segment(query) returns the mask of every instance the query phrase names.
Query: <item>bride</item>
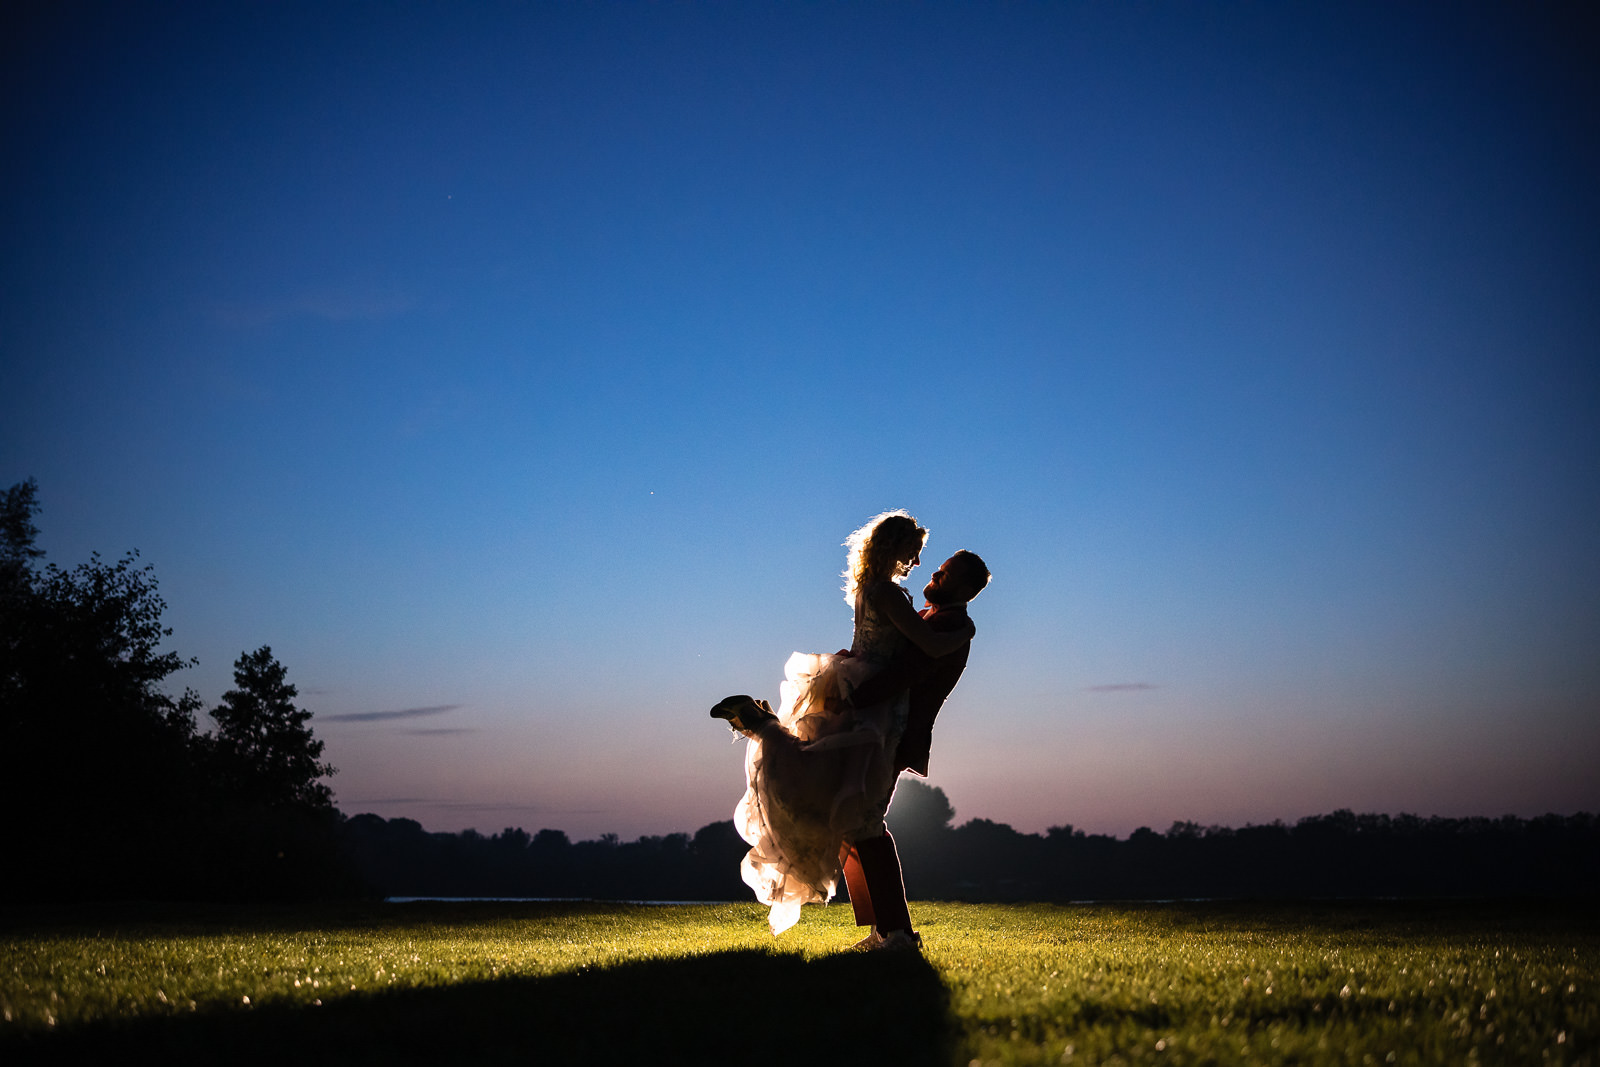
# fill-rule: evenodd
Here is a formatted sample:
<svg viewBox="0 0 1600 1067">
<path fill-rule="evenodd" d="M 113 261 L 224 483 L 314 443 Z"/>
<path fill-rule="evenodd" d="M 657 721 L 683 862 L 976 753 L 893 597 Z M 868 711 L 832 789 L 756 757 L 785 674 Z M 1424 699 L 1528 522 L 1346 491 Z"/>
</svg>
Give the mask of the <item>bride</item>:
<svg viewBox="0 0 1600 1067">
<path fill-rule="evenodd" d="M 972 628 L 951 633 L 936 633 L 914 609 L 909 594 L 900 584 L 918 564 L 928 533 L 904 510 L 880 514 L 849 536 L 844 592 L 855 613 L 851 650 L 834 655 L 795 653 L 787 661 L 776 714 L 767 702 L 742 695 L 721 700 L 710 712 L 752 740 L 746 755 L 747 789 L 735 811 L 735 827 L 751 847 L 741 866 L 743 879 L 769 909 L 769 925 L 776 936 L 796 923 L 802 904 L 829 901 L 838 887 L 841 845 L 880 833 L 896 774 L 892 759 L 907 718 L 907 690 L 869 706 L 857 707 L 850 698 L 866 679 L 881 670 L 908 641 L 931 656 L 947 655 L 971 640 Z"/>
</svg>

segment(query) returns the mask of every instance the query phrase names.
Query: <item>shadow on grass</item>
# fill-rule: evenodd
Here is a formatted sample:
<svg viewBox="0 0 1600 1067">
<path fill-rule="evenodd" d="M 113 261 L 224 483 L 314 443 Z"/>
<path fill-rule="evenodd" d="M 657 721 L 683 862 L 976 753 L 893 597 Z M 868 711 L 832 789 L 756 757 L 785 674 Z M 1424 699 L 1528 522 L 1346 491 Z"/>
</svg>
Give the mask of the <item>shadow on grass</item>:
<svg viewBox="0 0 1600 1067">
<path fill-rule="evenodd" d="M 678 959 L 629 963 L 562 974 L 350 995 L 320 1007 L 274 1006 L 92 1024 L 0 1044 L 7 1062 L 203 1062 L 237 1064 L 641 1063 L 761 1063 L 765 1065 L 869 1062 L 948 1065 L 956 1036 L 946 991 L 934 969 L 917 954 L 843 954 L 807 961 L 797 955 L 744 950 Z"/>
</svg>

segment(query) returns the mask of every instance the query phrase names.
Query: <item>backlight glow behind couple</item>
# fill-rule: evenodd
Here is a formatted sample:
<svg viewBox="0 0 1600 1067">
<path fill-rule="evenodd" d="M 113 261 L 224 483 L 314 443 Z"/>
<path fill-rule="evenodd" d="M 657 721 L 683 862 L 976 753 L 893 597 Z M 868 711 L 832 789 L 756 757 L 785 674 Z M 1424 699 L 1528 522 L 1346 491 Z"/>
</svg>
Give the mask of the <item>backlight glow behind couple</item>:
<svg viewBox="0 0 1600 1067">
<path fill-rule="evenodd" d="M 742 864 L 743 878 L 769 910 L 769 924 L 776 935 L 795 924 L 803 904 L 827 902 L 845 878 L 858 925 L 871 927 L 858 948 L 919 948 L 909 915 L 898 856 L 884 819 L 900 772 L 927 775 L 933 720 L 964 669 L 974 631 L 966 606 L 988 583 L 990 574 L 982 559 L 967 550 L 955 553 L 932 574 L 923 591 L 928 606 L 918 613 L 902 583 L 918 565 L 929 533 L 904 511 L 891 511 L 877 516 L 849 536 L 844 592 L 855 613 L 852 647 L 835 654 L 794 653 L 786 662 L 778 709 L 748 695 L 727 697 L 710 711 L 751 740 L 746 753 L 747 788 L 735 811 L 735 827 L 751 847 Z"/>
</svg>

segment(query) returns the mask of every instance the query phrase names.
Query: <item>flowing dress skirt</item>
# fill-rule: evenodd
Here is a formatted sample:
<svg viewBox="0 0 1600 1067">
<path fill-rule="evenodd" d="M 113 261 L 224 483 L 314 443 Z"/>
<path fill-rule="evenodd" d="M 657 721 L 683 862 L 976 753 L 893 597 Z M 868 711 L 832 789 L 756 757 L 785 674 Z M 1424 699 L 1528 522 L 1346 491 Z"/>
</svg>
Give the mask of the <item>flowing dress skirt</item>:
<svg viewBox="0 0 1600 1067">
<path fill-rule="evenodd" d="M 840 853 L 843 843 L 879 834 L 895 775 L 891 759 L 906 720 L 906 694 L 870 708 L 856 709 L 844 703 L 856 686 L 878 667 L 864 658 L 796 653 L 786 662 L 776 723 L 770 724 L 747 746 L 747 789 L 735 812 L 735 827 L 751 847 L 741 865 L 742 878 L 769 909 L 769 925 L 776 936 L 796 923 L 803 903 L 824 903 L 832 898 L 841 876 Z"/>
</svg>

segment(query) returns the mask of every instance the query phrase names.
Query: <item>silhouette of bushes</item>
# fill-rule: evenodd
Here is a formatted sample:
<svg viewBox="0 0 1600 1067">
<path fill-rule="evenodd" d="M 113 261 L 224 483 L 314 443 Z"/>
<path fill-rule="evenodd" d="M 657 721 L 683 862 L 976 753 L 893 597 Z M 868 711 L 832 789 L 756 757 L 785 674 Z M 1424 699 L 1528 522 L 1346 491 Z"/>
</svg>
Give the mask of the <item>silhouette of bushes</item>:
<svg viewBox="0 0 1600 1067">
<path fill-rule="evenodd" d="M 470 830 L 459 833 L 427 832 L 414 820 L 362 814 L 347 818 L 341 827 L 347 854 L 364 881 L 384 896 L 479 896 L 675 900 L 742 900 L 750 895 L 740 878 L 739 864 L 747 848 L 729 821 L 708 824 L 692 836 L 683 833 L 643 837 L 625 844 L 612 835 L 573 844 L 562 831 L 544 829 L 533 835 L 517 827 L 487 837 Z"/>
<path fill-rule="evenodd" d="M 1372 816 L 1339 811 L 1288 826 L 1277 824 L 1234 829 L 1179 823 L 1163 835 L 1142 827 L 1125 840 L 1056 827 L 1044 834 L 1022 833 L 1003 823 L 977 818 L 957 826 L 894 826 L 909 895 L 918 900 L 1013 901 L 1216 898 L 1529 897 L 1593 897 L 1600 882 L 1600 820 L 1589 814 L 1489 820 Z M 737 870 L 746 848 L 730 821 L 710 824 L 693 835 L 675 834 L 622 843 L 613 835 L 572 844 L 561 831 L 508 829 L 489 838 L 475 832 L 429 833 L 414 821 L 365 814 L 346 819 L 342 829 L 356 866 L 375 891 L 392 896 L 489 896 L 657 900 L 743 900 L 751 897 Z"/>
<path fill-rule="evenodd" d="M 1341 810 L 1287 824 L 1250 825 L 1237 829 L 1177 822 L 1164 835 L 1142 827 L 1124 840 L 1058 826 L 1041 835 L 1020 833 L 1006 825 L 982 819 L 904 835 L 896 828 L 908 891 L 913 897 L 972 901 L 1213 898 L 1594 896 L 1600 883 L 1600 821 L 1592 814 L 1464 819 L 1357 813 Z M 909 781 L 900 790 L 929 788 Z"/>
</svg>

